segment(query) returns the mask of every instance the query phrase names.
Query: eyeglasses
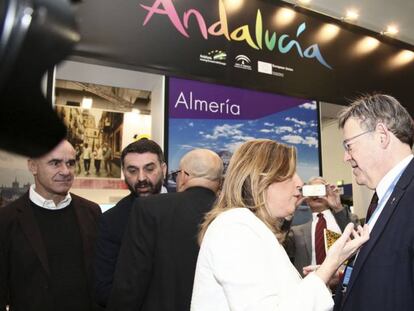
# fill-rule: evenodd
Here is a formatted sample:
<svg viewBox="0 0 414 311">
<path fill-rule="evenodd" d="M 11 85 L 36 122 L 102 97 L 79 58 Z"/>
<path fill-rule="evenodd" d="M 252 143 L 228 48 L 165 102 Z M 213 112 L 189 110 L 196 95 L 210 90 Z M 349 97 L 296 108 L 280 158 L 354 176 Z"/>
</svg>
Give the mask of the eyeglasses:
<svg viewBox="0 0 414 311">
<path fill-rule="evenodd" d="M 180 172 L 182 172 L 186 175 L 189 176 L 189 172 L 188 174 L 186 171 L 179 169 L 181 170 L 177 170 L 170 173 L 170 178 L 175 182 L 177 182 L 177 177 Z"/>
<path fill-rule="evenodd" d="M 368 133 L 373 132 L 373 130 L 368 130 L 359 134 L 347 139 L 342 142 L 343 146 L 346 152 L 350 152 L 351 150 L 350 145 L 350 141 L 351 141 L 355 139 Z"/>
</svg>

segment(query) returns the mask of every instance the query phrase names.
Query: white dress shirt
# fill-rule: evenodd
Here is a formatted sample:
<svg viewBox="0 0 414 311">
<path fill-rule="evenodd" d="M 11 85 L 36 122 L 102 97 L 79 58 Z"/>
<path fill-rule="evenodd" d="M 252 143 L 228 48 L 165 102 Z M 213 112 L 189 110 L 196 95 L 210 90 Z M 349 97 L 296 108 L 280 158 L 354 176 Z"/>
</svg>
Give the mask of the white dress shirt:
<svg viewBox="0 0 414 311">
<path fill-rule="evenodd" d="M 52 200 L 48 200 L 44 198 L 39 194 L 35 191 L 35 186 L 33 183 L 30 187 L 29 192 L 29 199 L 35 204 L 46 209 L 53 210 L 57 210 L 62 209 L 66 207 L 70 204 L 72 199 L 70 193 L 68 193 L 64 199 L 56 205 L 54 201 Z"/>
<path fill-rule="evenodd" d="M 331 210 L 327 209 L 322 212 L 326 221 L 327 225 L 327 229 L 328 229 L 337 233 L 341 234 L 342 232 L 333 215 Z M 318 219 L 317 215 L 320 213 L 316 212 L 312 214 L 312 227 L 311 231 L 312 249 L 312 259 L 311 263 L 312 265 L 316 265 L 316 261 L 315 242 L 315 232 L 316 226 Z"/>
</svg>

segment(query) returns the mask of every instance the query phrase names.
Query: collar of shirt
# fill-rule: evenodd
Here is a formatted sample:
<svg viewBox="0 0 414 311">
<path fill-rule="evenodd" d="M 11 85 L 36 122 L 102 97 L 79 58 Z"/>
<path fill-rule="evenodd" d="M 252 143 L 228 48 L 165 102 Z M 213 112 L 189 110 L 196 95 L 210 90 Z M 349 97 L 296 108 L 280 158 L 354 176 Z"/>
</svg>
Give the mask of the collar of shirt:
<svg viewBox="0 0 414 311">
<path fill-rule="evenodd" d="M 35 204 L 43 208 L 50 210 L 57 210 L 62 209 L 66 207 L 70 204 L 72 199 L 70 193 L 68 193 L 64 199 L 56 205 L 53 200 L 48 200 L 44 198 L 39 194 L 35 191 L 35 186 L 34 184 L 30 186 L 29 193 L 29 199 Z"/>
<path fill-rule="evenodd" d="M 407 166 L 414 156 L 411 154 L 405 158 L 401 161 L 384 176 L 379 183 L 376 189 L 376 190 L 378 197 L 379 202 L 381 202 L 388 189 L 397 177 Z"/>
<path fill-rule="evenodd" d="M 326 218 L 332 216 L 333 216 L 333 215 L 330 209 L 327 209 L 321 212 L 324 216 L 324 218 Z M 318 221 L 318 216 L 316 216 L 320 213 L 318 212 L 312 212 L 312 217 L 313 221 Z"/>
<path fill-rule="evenodd" d="M 413 155 L 410 155 L 402 160 L 383 177 L 377 186 L 376 190 L 378 197 L 378 206 L 372 215 L 368 222 L 370 231 L 371 232 L 387 202 L 391 195 L 394 190 L 395 186 L 402 174 L 405 169 L 413 158 Z"/>
<path fill-rule="evenodd" d="M 164 193 L 168 193 L 168 191 L 166 187 L 164 186 L 163 185 L 160 192 L 161 194 Z"/>
</svg>

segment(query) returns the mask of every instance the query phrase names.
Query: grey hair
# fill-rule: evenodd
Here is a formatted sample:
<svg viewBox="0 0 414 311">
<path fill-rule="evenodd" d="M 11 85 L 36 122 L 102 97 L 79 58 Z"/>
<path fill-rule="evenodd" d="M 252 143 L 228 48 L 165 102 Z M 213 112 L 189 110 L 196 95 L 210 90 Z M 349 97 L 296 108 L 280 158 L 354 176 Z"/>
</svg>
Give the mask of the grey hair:
<svg viewBox="0 0 414 311">
<path fill-rule="evenodd" d="M 327 185 L 328 183 L 326 179 L 320 176 L 314 176 L 310 178 L 307 182 L 307 184 L 310 184 L 316 181 L 320 181 L 324 184 Z"/>
<path fill-rule="evenodd" d="M 378 123 L 384 123 L 391 132 L 402 142 L 408 144 L 412 149 L 414 136 L 414 128 L 413 119 L 404 107 L 392 96 L 383 94 L 374 94 L 372 95 L 365 95 L 355 100 L 347 107 L 341 110 L 338 116 L 339 122 L 338 124 L 340 129 L 344 128 L 345 124 L 349 118 L 354 118 L 360 121 L 361 127 L 365 130 L 374 130 Z"/>
</svg>

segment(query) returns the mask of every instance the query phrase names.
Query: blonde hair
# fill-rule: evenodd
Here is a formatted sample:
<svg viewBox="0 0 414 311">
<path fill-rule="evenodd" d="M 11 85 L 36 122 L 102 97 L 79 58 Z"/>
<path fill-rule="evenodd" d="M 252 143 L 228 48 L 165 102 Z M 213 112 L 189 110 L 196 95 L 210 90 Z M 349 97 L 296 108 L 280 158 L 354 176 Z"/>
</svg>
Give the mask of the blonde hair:
<svg viewBox="0 0 414 311">
<path fill-rule="evenodd" d="M 275 219 L 271 217 L 266 208 L 265 195 L 266 190 L 273 182 L 282 182 L 294 176 L 296 169 L 296 150 L 294 147 L 285 145 L 272 140 L 260 139 L 256 139 L 247 142 L 240 146 L 231 158 L 220 194 L 213 208 L 206 216 L 200 228 L 200 232 L 198 238 L 200 244 L 208 227 L 219 214 L 227 210 L 235 208 L 247 208 L 253 212 L 277 237 L 280 232 L 280 227 L 282 219 Z"/>
</svg>

